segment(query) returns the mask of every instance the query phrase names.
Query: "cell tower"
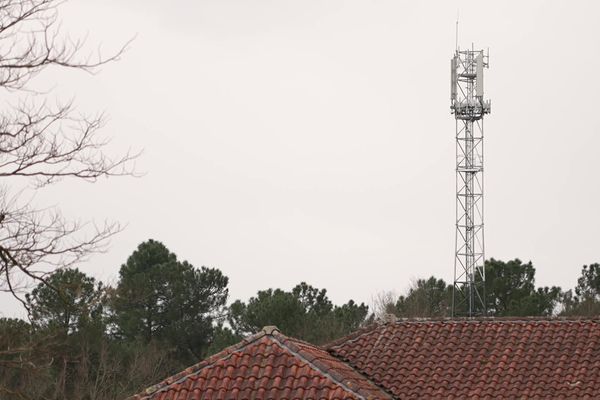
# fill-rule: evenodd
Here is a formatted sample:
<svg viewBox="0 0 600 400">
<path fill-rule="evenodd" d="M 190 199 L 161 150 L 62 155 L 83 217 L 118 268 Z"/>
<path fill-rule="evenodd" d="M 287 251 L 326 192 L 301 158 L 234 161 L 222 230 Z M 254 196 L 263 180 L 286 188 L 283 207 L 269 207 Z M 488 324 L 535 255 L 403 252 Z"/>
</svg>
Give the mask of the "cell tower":
<svg viewBox="0 0 600 400">
<path fill-rule="evenodd" d="M 474 316 L 486 314 L 485 291 L 484 249 L 483 164 L 483 116 L 491 112 L 491 102 L 483 99 L 483 70 L 488 67 L 489 54 L 484 54 L 483 50 L 461 50 L 457 49 L 451 60 L 451 109 L 456 121 L 456 227 L 452 315 Z"/>
</svg>

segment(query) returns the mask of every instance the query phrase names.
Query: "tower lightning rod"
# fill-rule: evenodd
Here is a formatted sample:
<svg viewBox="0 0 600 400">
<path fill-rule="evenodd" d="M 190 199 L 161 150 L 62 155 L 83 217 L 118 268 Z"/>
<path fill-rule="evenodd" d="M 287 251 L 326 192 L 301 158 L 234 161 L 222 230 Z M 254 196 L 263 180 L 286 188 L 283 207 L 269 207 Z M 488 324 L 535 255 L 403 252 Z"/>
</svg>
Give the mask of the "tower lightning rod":
<svg viewBox="0 0 600 400">
<path fill-rule="evenodd" d="M 459 24 L 459 10 L 457 10 L 456 28 L 455 37 L 455 51 L 458 51 L 458 42 Z"/>
<path fill-rule="evenodd" d="M 485 258 L 483 202 L 484 198 L 483 187 L 483 123 L 484 115 L 491 112 L 491 102 L 484 99 L 483 70 L 488 67 L 489 56 L 482 50 L 475 50 L 473 46 L 468 50 L 459 50 L 458 45 L 458 19 L 457 17 L 456 32 L 457 45 L 454 55 L 451 59 L 451 110 L 455 118 L 456 162 L 456 213 L 455 236 L 454 277 L 452 304 L 452 316 L 464 316 L 471 317 L 479 315 L 486 315 L 485 286 Z"/>
</svg>

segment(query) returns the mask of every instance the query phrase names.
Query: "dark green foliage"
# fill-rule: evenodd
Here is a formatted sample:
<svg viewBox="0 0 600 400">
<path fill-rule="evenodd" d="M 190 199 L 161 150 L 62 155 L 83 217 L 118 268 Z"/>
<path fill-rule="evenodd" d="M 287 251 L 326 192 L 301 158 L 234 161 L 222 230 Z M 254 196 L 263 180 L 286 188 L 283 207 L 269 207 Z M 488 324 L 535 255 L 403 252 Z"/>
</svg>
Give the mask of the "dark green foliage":
<svg viewBox="0 0 600 400">
<path fill-rule="evenodd" d="M 77 269 L 60 269 L 49 276 L 46 283 L 41 283 L 26 296 L 32 327 L 28 342 L 19 356 L 29 360 L 25 365 L 36 366 L 31 368 L 30 375 L 35 375 L 35 387 L 40 398 L 65 398 L 82 399 L 86 397 L 92 382 L 98 380 L 100 376 L 110 376 L 101 360 L 106 357 L 109 345 L 106 335 L 106 327 L 103 315 L 105 293 L 102 284 Z M 31 393 L 31 387 L 26 392 Z"/>
<path fill-rule="evenodd" d="M 203 356 L 212 340 L 214 318 L 221 315 L 228 295 L 228 279 L 217 269 L 203 267 L 198 269 L 185 261 L 181 262 L 161 242 L 150 240 L 139 245 L 120 270 L 120 279 L 113 296 L 112 303 L 117 336 L 128 341 L 140 340 L 144 342 L 156 340 L 164 343 L 178 353 L 180 359 L 195 362 Z"/>
<path fill-rule="evenodd" d="M 562 299 L 563 307 L 563 315 L 570 315 L 595 316 L 600 315 L 600 264 L 596 263 L 588 266 L 584 264 L 576 287 L 575 288 L 575 296 L 571 290 L 565 292 Z"/>
<path fill-rule="evenodd" d="M 600 264 L 596 263 L 588 266 L 584 265 L 581 272 L 581 276 L 578 278 L 578 282 L 575 291 L 577 295 L 583 299 L 592 299 L 600 302 Z"/>
<path fill-rule="evenodd" d="M 485 293 L 488 316 L 548 316 L 554 313 L 562 297 L 562 293 L 560 287 L 535 287 L 535 269 L 531 262 L 524 264 L 518 258 L 507 262 L 491 259 L 485 263 L 486 278 Z M 400 296 L 395 304 L 387 306 L 386 311 L 405 318 L 418 317 L 451 317 L 452 297 L 453 287 L 441 279 L 431 277 L 426 280 L 421 278 L 411 287 L 405 295 Z M 462 314 L 459 309 L 458 315 Z"/>
<path fill-rule="evenodd" d="M 30 324 L 23 320 L 14 318 L 0 318 L 0 349 L 16 348 L 20 348 L 23 344 L 27 342 L 27 339 L 31 333 L 32 329 Z"/>
<path fill-rule="evenodd" d="M 291 292 L 286 292 L 280 289 L 268 289 L 259 291 L 256 297 L 251 297 L 247 304 L 239 300 L 230 305 L 229 321 L 234 330 L 237 334 L 244 335 L 255 333 L 260 330 L 263 326 L 270 325 L 275 325 L 284 332 L 299 332 L 302 328 L 303 321 L 306 310 L 299 299 L 294 296 Z"/>
<path fill-rule="evenodd" d="M 122 268 L 117 288 L 105 288 L 90 277 L 75 269 L 62 269 L 48 277 L 48 284 L 39 284 L 27 297 L 32 325 L 16 320 L 0 320 L 0 399 L 40 398 L 51 399 L 98 400 L 124 398 L 198 361 L 210 351 L 240 339 L 229 330 L 215 325 L 215 317 L 221 313 L 227 297 L 227 279 L 219 270 L 207 268 L 196 269 L 187 262 L 181 262 L 159 242 L 149 241 L 141 244 Z M 1 369 L 14 361 L 20 368 Z"/>
<path fill-rule="evenodd" d="M 102 315 L 102 308 L 103 287 L 101 282 L 96 283 L 95 279 L 86 275 L 77 269 L 67 269 L 59 269 L 49 277 L 46 284 L 41 282 L 31 293 L 26 295 L 31 320 L 36 327 L 41 328 L 57 329 L 65 333 L 73 333 L 93 323 L 98 323 Z"/>
<path fill-rule="evenodd" d="M 291 290 L 293 297 L 299 301 L 306 313 L 318 317 L 325 316 L 332 312 L 333 306 L 332 302 L 327 298 L 327 289 L 322 289 L 320 290 L 311 286 L 304 282 L 302 282 Z"/>
<path fill-rule="evenodd" d="M 355 300 L 349 300 L 348 302 L 340 306 L 334 306 L 332 318 L 329 319 L 334 332 L 332 339 L 347 334 L 356 330 L 366 323 L 367 323 L 368 307 L 364 303 L 358 304 L 353 301 Z"/>
<path fill-rule="evenodd" d="M 437 279 L 432 276 L 426 280 L 424 279 L 418 279 L 416 283 L 409 289 L 406 295 L 400 296 L 394 307 L 391 311 L 396 315 L 403 318 L 420 317 L 441 317 L 450 316 L 451 312 L 452 292 L 452 285 L 448 285 L 443 279 Z"/>
<path fill-rule="evenodd" d="M 518 259 L 505 262 L 493 259 L 485 262 L 487 311 L 489 316 L 545 316 L 552 315 L 560 299 L 561 291 L 560 287 L 551 287 L 535 288 L 535 269 L 531 262 L 524 264 Z"/>
<path fill-rule="evenodd" d="M 87 385 L 99 370 L 99 350 L 103 343 L 105 330 L 102 315 L 103 288 L 101 284 L 76 269 L 61 269 L 49 276 L 46 283 L 41 283 L 26 296 L 30 314 L 31 325 L 23 323 L 4 324 L 0 337 L 13 336 L 12 343 L 0 343 L 0 353 L 18 359 L 20 367 L 15 366 L 0 374 L 0 388 L 6 391 L 5 399 L 35 398 L 60 399 L 64 398 L 83 399 L 89 388 Z M 9 375 L 10 371 L 19 373 L 19 380 L 11 379 Z M 6 332 L 6 328 L 13 332 Z"/>
<path fill-rule="evenodd" d="M 259 291 L 256 297 L 252 297 L 247 304 L 237 299 L 230 307 L 229 321 L 236 334 L 243 335 L 257 332 L 263 327 L 269 325 L 276 325 L 284 334 L 306 340 L 312 343 L 321 344 L 346 334 L 359 327 L 364 321 L 368 313 L 368 307 L 363 304 L 358 305 L 352 300 L 341 306 L 334 306 L 327 296 L 325 288 L 320 290 L 302 282 L 289 292 L 278 289 L 271 289 Z"/>
<path fill-rule="evenodd" d="M 207 351 L 207 356 L 215 354 L 224 349 L 237 343 L 243 339 L 243 337 L 234 333 L 230 328 L 219 325 L 215 327 L 212 341 Z"/>
</svg>

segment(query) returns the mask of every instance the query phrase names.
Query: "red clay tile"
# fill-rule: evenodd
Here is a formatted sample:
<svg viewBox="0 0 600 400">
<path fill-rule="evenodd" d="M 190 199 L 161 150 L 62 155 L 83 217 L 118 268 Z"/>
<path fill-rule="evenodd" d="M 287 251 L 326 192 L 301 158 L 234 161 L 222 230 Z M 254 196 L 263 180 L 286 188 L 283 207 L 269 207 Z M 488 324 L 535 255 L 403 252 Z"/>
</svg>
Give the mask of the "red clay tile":
<svg viewBox="0 0 600 400">
<path fill-rule="evenodd" d="M 521 398 L 526 397 L 549 398 L 600 398 L 600 320 L 538 319 L 482 319 L 478 320 L 410 320 L 370 326 L 326 346 L 331 354 L 344 361 L 398 398 Z"/>
</svg>

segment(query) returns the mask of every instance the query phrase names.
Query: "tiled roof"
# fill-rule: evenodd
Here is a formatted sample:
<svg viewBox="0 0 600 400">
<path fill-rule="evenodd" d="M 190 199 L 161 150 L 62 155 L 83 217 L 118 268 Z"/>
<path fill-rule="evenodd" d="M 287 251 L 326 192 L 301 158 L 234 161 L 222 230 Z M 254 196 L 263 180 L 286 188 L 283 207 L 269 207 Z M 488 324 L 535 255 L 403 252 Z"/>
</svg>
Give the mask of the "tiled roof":
<svg viewBox="0 0 600 400">
<path fill-rule="evenodd" d="M 304 342 L 286 337 L 273 327 L 266 327 L 263 331 L 161 382 L 130 398 L 140 400 L 257 399 L 391 399 L 391 397 L 349 366 L 333 357 L 323 349 Z"/>
<path fill-rule="evenodd" d="M 481 320 L 397 321 L 366 328 L 327 346 L 331 354 L 347 362 L 374 382 L 399 398 L 566 398 L 589 398 L 600 399 L 600 320 L 530 319 L 483 319 Z"/>
</svg>

